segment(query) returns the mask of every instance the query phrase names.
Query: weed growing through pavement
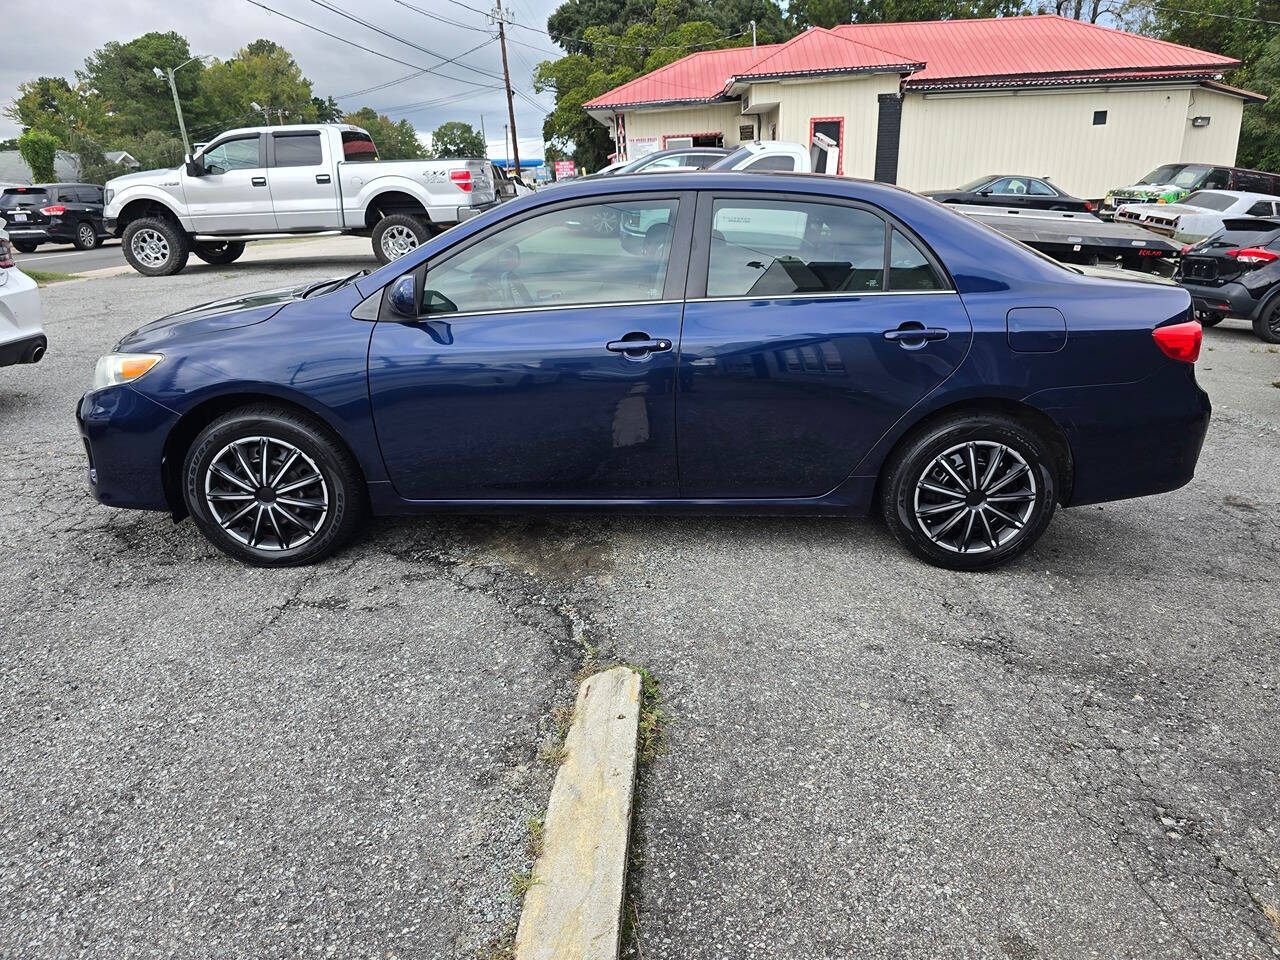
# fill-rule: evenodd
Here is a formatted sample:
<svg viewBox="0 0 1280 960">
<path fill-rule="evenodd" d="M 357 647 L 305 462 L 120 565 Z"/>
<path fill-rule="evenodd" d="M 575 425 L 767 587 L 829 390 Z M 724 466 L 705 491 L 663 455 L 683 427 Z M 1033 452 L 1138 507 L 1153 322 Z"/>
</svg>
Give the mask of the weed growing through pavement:
<svg viewBox="0 0 1280 960">
<path fill-rule="evenodd" d="M 517 900 L 522 900 L 531 888 L 538 882 L 533 877 L 532 870 L 525 870 L 526 871 L 513 872 L 511 878 L 511 893 L 513 898 Z"/>
<path fill-rule="evenodd" d="M 1274 903 L 1265 903 L 1262 909 L 1264 915 L 1270 924 L 1275 935 L 1280 937 L 1280 909 Z"/>
<path fill-rule="evenodd" d="M 528 818 L 526 822 L 528 836 L 526 846 L 526 853 L 530 860 L 535 861 L 541 857 L 544 849 L 544 838 L 545 830 L 543 817 L 538 816 Z"/>
</svg>

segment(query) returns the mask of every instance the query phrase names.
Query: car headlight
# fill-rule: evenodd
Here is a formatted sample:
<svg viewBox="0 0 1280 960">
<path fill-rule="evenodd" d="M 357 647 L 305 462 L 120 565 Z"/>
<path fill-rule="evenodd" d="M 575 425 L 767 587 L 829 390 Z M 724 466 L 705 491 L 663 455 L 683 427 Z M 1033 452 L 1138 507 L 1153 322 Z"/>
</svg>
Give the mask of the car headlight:
<svg viewBox="0 0 1280 960">
<path fill-rule="evenodd" d="M 95 368 L 92 389 L 96 390 L 137 380 L 145 374 L 163 359 L 163 355 L 155 354 L 112 353 L 102 357 L 98 360 Z"/>
<path fill-rule="evenodd" d="M 105 194 L 104 201 L 104 205 L 109 205 L 112 201 L 116 192 L 112 189 L 106 189 Z"/>
</svg>

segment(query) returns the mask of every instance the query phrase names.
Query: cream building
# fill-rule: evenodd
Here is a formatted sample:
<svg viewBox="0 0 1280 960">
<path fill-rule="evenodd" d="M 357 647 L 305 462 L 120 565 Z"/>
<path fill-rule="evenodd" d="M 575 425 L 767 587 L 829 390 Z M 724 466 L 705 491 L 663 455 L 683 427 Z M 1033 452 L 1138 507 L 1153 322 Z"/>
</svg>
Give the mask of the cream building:
<svg viewBox="0 0 1280 960">
<path fill-rule="evenodd" d="M 696 53 L 624 85 L 586 104 L 589 114 L 608 127 L 626 158 L 684 143 L 733 147 L 751 138 L 808 142 L 817 130 L 841 143 L 841 174 L 899 183 L 915 190 L 948 189 L 987 174 L 1004 173 L 1047 177 L 1077 197 L 1100 197 L 1111 187 L 1128 184 L 1161 164 L 1181 161 L 1234 165 L 1243 108 L 1264 98 L 1222 82 L 1238 61 L 1190 48 L 1054 16 L 843 26 L 830 30 L 814 28 L 783 44 Z"/>
</svg>

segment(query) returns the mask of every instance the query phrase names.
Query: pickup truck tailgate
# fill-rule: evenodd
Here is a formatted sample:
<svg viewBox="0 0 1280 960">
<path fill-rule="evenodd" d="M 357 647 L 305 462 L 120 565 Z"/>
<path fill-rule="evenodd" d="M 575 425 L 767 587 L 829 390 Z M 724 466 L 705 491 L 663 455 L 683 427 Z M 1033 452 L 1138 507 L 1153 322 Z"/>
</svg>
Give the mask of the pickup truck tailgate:
<svg viewBox="0 0 1280 960">
<path fill-rule="evenodd" d="M 469 206 L 483 206 L 493 203 L 496 198 L 496 186 L 490 170 L 490 163 L 485 160 L 465 160 L 464 165 L 471 174 L 471 186 Z"/>
</svg>

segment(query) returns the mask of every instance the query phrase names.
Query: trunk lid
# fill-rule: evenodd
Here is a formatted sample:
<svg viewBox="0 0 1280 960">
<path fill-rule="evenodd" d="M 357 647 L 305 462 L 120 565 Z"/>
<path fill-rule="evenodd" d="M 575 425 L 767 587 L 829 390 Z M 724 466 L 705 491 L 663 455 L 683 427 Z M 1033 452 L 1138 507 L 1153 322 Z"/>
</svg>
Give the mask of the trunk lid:
<svg viewBox="0 0 1280 960">
<path fill-rule="evenodd" d="M 1175 279 L 1213 286 L 1225 284 L 1264 264 L 1243 262 L 1234 255 L 1235 251 L 1253 248 L 1261 248 L 1280 253 L 1280 221 L 1260 218 L 1230 218 L 1224 221 L 1223 229 L 1187 249 L 1178 267 Z"/>
<path fill-rule="evenodd" d="M 6 187 L 0 195 L 0 217 L 19 232 L 25 227 L 48 225 L 49 219 L 40 209 L 51 204 L 50 194 L 41 187 Z"/>
</svg>

